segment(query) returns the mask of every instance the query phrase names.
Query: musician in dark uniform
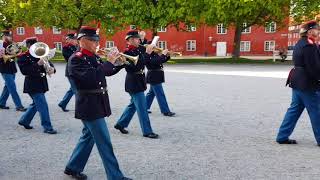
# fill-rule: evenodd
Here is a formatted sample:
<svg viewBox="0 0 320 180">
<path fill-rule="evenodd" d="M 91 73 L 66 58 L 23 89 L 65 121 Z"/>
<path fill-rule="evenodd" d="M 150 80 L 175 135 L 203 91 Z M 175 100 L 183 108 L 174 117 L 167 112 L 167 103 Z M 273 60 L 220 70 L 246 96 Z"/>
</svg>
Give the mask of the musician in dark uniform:
<svg viewBox="0 0 320 180">
<path fill-rule="evenodd" d="M 143 45 L 148 44 L 148 40 L 145 38 L 146 34 L 145 31 L 141 31 L 139 32 L 140 40 L 140 44 Z"/>
<path fill-rule="evenodd" d="M 105 76 L 111 76 L 117 73 L 121 68 L 114 66 L 116 56 L 109 57 L 109 61 L 103 62 L 95 53 L 99 43 L 99 36 L 96 32 L 95 28 L 84 26 L 79 31 L 78 38 L 80 47 L 80 51 L 75 53 L 69 58 L 68 65 L 69 78 L 74 81 L 77 90 L 75 110 L 75 118 L 80 119 L 84 126 L 82 131 L 82 135 L 72 154 L 70 159 L 66 166 L 64 173 L 78 179 L 87 179 L 86 175 L 82 173 L 95 143 L 103 163 L 108 180 L 131 180 L 128 178 L 124 177 L 120 169 L 116 158 L 114 154 L 106 122 L 105 121 L 105 117 L 111 115 L 109 100 L 107 89 L 107 84 Z"/>
<path fill-rule="evenodd" d="M 21 100 L 18 93 L 17 92 L 15 80 L 15 75 L 17 72 L 16 64 L 14 60 L 15 58 L 12 59 L 5 62 L 3 58 L 1 56 L 0 59 L 0 71 L 5 83 L 4 82 L 4 87 L 2 93 L 0 97 L 0 109 L 9 109 L 9 107 L 5 105 L 10 94 L 16 107 L 17 112 L 18 111 L 26 111 L 26 108 L 24 108 L 21 102 Z M 6 30 L 4 30 L 1 35 L 2 36 L 3 44 L 4 51 L 11 43 L 12 45 L 12 35 L 10 31 Z M 4 54 L 8 55 L 7 53 Z"/>
<path fill-rule="evenodd" d="M 319 92 L 320 88 L 320 48 L 316 45 L 316 41 L 319 37 L 319 26 L 316 21 L 310 21 L 303 25 L 302 26 L 300 32 L 301 37 L 297 44 L 295 45 L 293 54 L 294 68 L 290 71 L 287 83 L 292 89 L 292 101 L 290 106 L 285 116 L 278 133 L 276 140 L 279 144 L 297 144 L 297 141 L 289 138 L 293 131 L 298 120 L 304 109 L 307 109 L 317 144 L 320 146 L 320 96 Z"/>
<path fill-rule="evenodd" d="M 74 33 L 69 33 L 71 34 L 67 34 L 66 39 L 66 44 L 63 46 L 62 53 L 66 62 L 68 62 L 69 59 L 72 54 L 78 50 L 77 38 L 76 37 Z M 66 107 L 72 97 L 76 92 L 76 89 L 73 81 L 70 81 L 70 79 L 68 73 L 68 68 L 66 64 L 65 76 L 67 77 L 67 78 L 70 84 L 70 88 L 66 93 L 63 98 L 58 105 L 64 112 L 68 112 L 68 109 L 67 111 Z"/>
<path fill-rule="evenodd" d="M 146 96 L 146 101 L 147 105 L 148 113 L 151 113 L 150 108 L 154 99 L 154 97 L 156 97 L 160 108 L 161 113 L 165 116 L 167 116 L 171 117 L 175 115 L 175 113 L 170 111 L 166 98 L 162 85 L 165 81 L 163 67 L 163 63 L 167 62 L 170 58 L 169 52 L 166 48 L 162 53 L 159 54 L 153 51 L 151 55 L 151 59 L 150 63 L 147 63 L 146 66 L 148 70 L 146 77 L 146 80 L 149 85 L 150 83 L 150 87 L 149 91 Z"/>
<path fill-rule="evenodd" d="M 128 32 L 125 39 L 127 40 L 128 46 L 124 53 L 131 56 L 135 56 L 139 55 L 139 59 L 136 65 L 133 63 L 129 63 L 131 64 L 125 66 L 126 71 L 127 71 L 125 83 L 125 91 L 128 92 L 131 97 L 130 103 L 124 111 L 122 115 L 114 127 L 124 134 L 126 134 L 129 132 L 124 128 L 127 128 L 132 118 L 136 111 L 138 115 L 142 132 L 144 137 L 153 138 L 158 138 L 158 134 L 154 133 L 151 127 L 150 120 L 148 115 L 145 96 L 144 92 L 146 89 L 146 82 L 144 70 L 145 68 L 145 64 L 151 62 L 151 55 L 153 47 L 151 45 L 146 48 L 143 46 L 139 46 L 140 42 L 140 37 L 137 31 L 133 30 Z"/>
<path fill-rule="evenodd" d="M 58 132 L 53 129 L 50 118 L 48 105 L 46 100 L 45 93 L 49 90 L 46 76 L 55 73 L 54 65 L 50 63 L 50 69 L 47 73 L 44 67 L 45 61 L 41 59 L 33 57 L 28 50 L 28 51 L 18 56 L 18 64 L 21 72 L 25 77 L 24 84 L 24 88 L 23 92 L 28 94 L 32 98 L 33 102 L 28 108 L 26 112 L 21 117 L 18 124 L 22 126 L 26 129 L 31 129 L 33 128 L 30 124 L 36 113 L 38 111 L 40 115 L 41 123 L 44 129 L 44 133 L 52 134 L 56 134 Z M 37 37 L 33 37 L 25 40 L 28 49 L 35 43 L 37 42 Z"/>
</svg>

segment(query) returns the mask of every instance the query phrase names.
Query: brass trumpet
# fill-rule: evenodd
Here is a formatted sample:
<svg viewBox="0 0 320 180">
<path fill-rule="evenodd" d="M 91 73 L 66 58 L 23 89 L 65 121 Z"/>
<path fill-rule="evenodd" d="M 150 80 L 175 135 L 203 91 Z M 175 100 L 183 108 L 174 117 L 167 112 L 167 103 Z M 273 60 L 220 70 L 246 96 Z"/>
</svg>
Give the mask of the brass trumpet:
<svg viewBox="0 0 320 180">
<path fill-rule="evenodd" d="M 119 53 L 119 57 L 116 58 L 119 59 L 121 65 L 122 64 L 130 64 L 130 62 L 133 62 L 135 66 L 137 63 L 139 58 L 139 54 L 138 56 L 133 56 L 127 55 L 123 53 Z M 107 56 L 112 50 L 112 48 L 102 48 L 98 50 L 97 53 L 99 53 L 105 56 Z M 120 57 L 126 57 L 124 58 L 128 59 L 123 62 L 122 58 L 121 60 Z M 127 61 L 128 60 L 130 61 Z"/>
<path fill-rule="evenodd" d="M 168 54 L 170 54 L 170 56 L 182 56 L 182 53 L 180 52 L 168 51 Z M 157 47 L 153 47 L 153 51 L 156 53 L 161 53 L 165 50 L 164 49 Z M 146 47 L 150 44 L 143 45 L 140 44 L 140 46 Z"/>
</svg>

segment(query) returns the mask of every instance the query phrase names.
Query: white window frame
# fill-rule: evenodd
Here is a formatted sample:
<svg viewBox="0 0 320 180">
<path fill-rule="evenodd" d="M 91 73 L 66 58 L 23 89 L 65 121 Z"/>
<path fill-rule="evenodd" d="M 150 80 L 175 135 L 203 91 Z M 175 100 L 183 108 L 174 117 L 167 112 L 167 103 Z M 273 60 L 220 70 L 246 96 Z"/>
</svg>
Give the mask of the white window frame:
<svg viewBox="0 0 320 180">
<path fill-rule="evenodd" d="M 225 28 L 223 23 L 221 23 L 217 25 L 217 34 L 227 34 L 227 29 Z"/>
<path fill-rule="evenodd" d="M 166 32 L 167 30 L 167 28 L 163 26 L 159 26 L 161 27 L 157 28 L 157 32 Z"/>
<path fill-rule="evenodd" d="M 195 32 L 196 30 L 196 26 L 192 25 L 186 25 L 186 27 L 187 31 L 191 32 Z"/>
<path fill-rule="evenodd" d="M 23 27 L 17 27 L 16 31 L 17 29 L 17 35 L 24 35 L 25 33 L 25 28 Z"/>
<path fill-rule="evenodd" d="M 54 42 L 54 43 L 56 50 L 57 50 L 61 51 L 62 49 L 62 42 Z"/>
<path fill-rule="evenodd" d="M 114 41 L 106 41 L 106 48 L 110 48 L 114 47 Z"/>
<path fill-rule="evenodd" d="M 61 29 L 58 28 L 54 26 L 52 28 L 53 34 L 61 34 Z"/>
<path fill-rule="evenodd" d="M 274 51 L 275 47 L 275 45 L 276 45 L 274 40 L 269 40 L 271 41 L 264 41 L 264 51 Z M 273 46 L 270 45 L 274 44 L 273 45 Z"/>
<path fill-rule="evenodd" d="M 240 52 L 250 52 L 251 50 L 251 41 L 240 41 Z"/>
<path fill-rule="evenodd" d="M 167 41 L 158 41 L 158 47 L 163 49 L 167 49 Z"/>
<path fill-rule="evenodd" d="M 248 27 L 245 26 L 247 26 L 247 23 L 243 23 L 243 27 L 244 27 L 247 27 L 244 29 L 243 28 L 242 33 L 245 34 L 251 33 L 251 27 L 252 26 Z"/>
<path fill-rule="evenodd" d="M 269 22 L 271 23 L 267 23 L 265 27 L 265 33 L 275 33 L 276 31 L 277 25 L 276 27 L 276 22 Z"/>
<path fill-rule="evenodd" d="M 35 34 L 43 34 L 43 29 L 40 27 L 34 27 Z"/>
<path fill-rule="evenodd" d="M 137 29 L 136 25 L 130 25 L 130 30 L 136 30 Z"/>
<path fill-rule="evenodd" d="M 196 40 L 187 40 L 186 43 L 186 51 L 196 51 Z"/>
</svg>

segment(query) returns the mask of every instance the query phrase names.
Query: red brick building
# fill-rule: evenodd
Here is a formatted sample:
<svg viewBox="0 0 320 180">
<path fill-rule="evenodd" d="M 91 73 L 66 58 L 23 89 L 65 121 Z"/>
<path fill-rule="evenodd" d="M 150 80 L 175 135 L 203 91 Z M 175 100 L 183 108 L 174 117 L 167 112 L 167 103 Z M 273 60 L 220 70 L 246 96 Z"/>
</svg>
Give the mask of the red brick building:
<svg viewBox="0 0 320 180">
<path fill-rule="evenodd" d="M 223 56 L 230 55 L 233 49 L 234 29 L 233 27 L 226 28 L 221 23 L 213 27 L 205 26 L 197 27 L 191 26 L 186 28 L 188 31 L 178 31 L 174 28 L 158 28 L 158 35 L 160 36 L 159 47 L 164 47 L 176 51 L 182 52 L 183 55 L 202 56 L 206 55 L 211 56 Z M 276 23 L 272 23 L 266 27 L 259 27 L 255 26 L 247 28 L 243 33 L 241 39 L 241 55 L 272 55 L 273 48 L 282 47 L 288 47 L 288 27 L 279 27 Z M 12 29 L 14 41 L 19 42 L 23 41 L 26 37 L 36 36 L 39 40 L 48 44 L 51 48 L 55 47 L 60 50 L 64 42 L 64 35 L 70 32 L 69 30 L 64 30 L 60 31 L 55 28 L 46 29 L 31 27 L 17 27 L 16 29 Z M 124 39 L 126 32 L 130 29 L 135 29 L 134 24 L 124 31 L 116 33 L 113 37 L 109 38 L 102 36 L 100 43 L 101 47 L 108 47 L 117 46 L 121 52 L 125 47 L 126 43 Z M 151 32 L 147 32 L 147 38 L 151 40 Z"/>
</svg>

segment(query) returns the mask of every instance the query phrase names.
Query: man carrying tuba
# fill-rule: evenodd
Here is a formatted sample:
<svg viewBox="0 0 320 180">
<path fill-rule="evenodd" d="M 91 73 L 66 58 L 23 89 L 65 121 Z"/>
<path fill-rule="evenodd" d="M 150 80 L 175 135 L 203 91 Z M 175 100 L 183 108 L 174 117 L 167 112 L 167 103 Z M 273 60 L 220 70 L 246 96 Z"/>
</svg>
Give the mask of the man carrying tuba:
<svg viewBox="0 0 320 180">
<path fill-rule="evenodd" d="M 46 71 L 44 66 L 46 62 L 45 58 L 37 58 L 30 55 L 33 54 L 40 54 L 37 52 L 30 52 L 30 48 L 33 44 L 37 43 L 37 37 L 33 37 L 26 39 L 26 45 L 29 50 L 26 52 L 21 54 L 18 58 L 18 63 L 21 73 L 25 75 L 24 88 L 23 92 L 28 94 L 32 98 L 33 102 L 28 108 L 26 112 L 21 117 L 18 124 L 22 126 L 26 129 L 31 129 L 33 128 L 30 124 L 37 110 L 40 114 L 41 124 L 44 129 L 44 133 L 51 134 L 55 134 L 58 132 L 52 128 L 50 117 L 48 105 L 44 93 L 48 91 L 48 85 L 46 75 L 50 75 L 56 72 L 54 68 L 53 69 L 53 64 L 50 63 L 50 68 Z M 39 50 L 40 52 L 40 48 L 35 48 Z"/>
<path fill-rule="evenodd" d="M 0 99 L 0 109 L 9 109 L 9 107 L 5 105 L 10 94 L 17 109 L 17 111 L 26 111 L 21 102 L 21 100 L 18 93 L 17 93 L 15 81 L 15 75 L 17 72 L 15 61 L 11 60 L 5 60 L 4 57 L 0 57 L 0 71 L 3 78 L 5 82 L 5 85 L 2 92 Z M 6 30 L 2 32 L 3 47 L 4 55 L 7 55 L 6 49 L 9 45 L 13 43 L 12 40 L 12 36 L 10 31 Z"/>
</svg>

